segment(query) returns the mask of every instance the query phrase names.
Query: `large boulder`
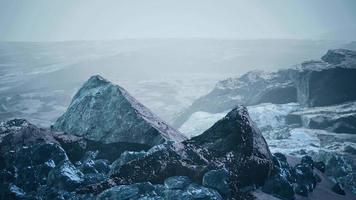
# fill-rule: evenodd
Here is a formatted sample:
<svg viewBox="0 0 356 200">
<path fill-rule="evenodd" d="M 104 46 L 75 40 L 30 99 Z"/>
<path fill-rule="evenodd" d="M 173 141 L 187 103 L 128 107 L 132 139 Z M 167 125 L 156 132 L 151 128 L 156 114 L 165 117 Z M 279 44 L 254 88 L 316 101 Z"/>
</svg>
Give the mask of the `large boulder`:
<svg viewBox="0 0 356 200">
<path fill-rule="evenodd" d="M 2 188 L 10 187 L 10 191 L 5 191 L 1 192 L 1 195 L 5 195 L 11 192 L 11 188 L 17 191 L 32 192 L 37 190 L 39 186 L 46 184 L 47 176 L 50 171 L 62 162 L 68 160 L 66 153 L 60 145 L 54 138 L 51 132 L 45 129 L 38 128 L 35 126 L 24 120 L 15 119 L 2 124 L 6 126 L 1 126 L 1 130 L 7 130 L 6 136 L 3 137 L 0 144 L 1 165 L 0 174 L 2 180 L 1 185 Z"/>
<path fill-rule="evenodd" d="M 290 77 L 291 70 L 282 70 L 275 72 L 252 71 L 245 74 L 238 78 L 231 78 L 218 82 L 212 91 L 206 95 L 198 99 L 189 107 L 177 117 L 173 125 L 176 127 L 180 127 L 194 112 L 201 111 L 212 113 L 217 113 L 230 110 L 239 104 L 248 105 L 254 105 L 262 103 L 270 103 L 283 104 L 297 101 L 297 91 Z"/>
<path fill-rule="evenodd" d="M 143 144 L 151 146 L 162 143 L 168 140 L 177 141 L 181 141 L 185 139 L 183 135 L 160 119 L 148 109 L 134 98 L 124 89 L 117 85 L 113 84 L 98 75 L 90 78 L 73 97 L 72 101 L 67 110 L 55 123 L 52 128 L 57 130 L 75 134 L 94 141 L 99 141 L 103 143 L 130 143 Z"/>
<path fill-rule="evenodd" d="M 108 188 L 118 185 L 149 181 L 155 184 L 163 183 L 168 178 L 174 176 L 180 176 L 189 177 L 193 182 L 201 183 L 204 175 L 207 171 L 221 169 L 225 168 L 228 172 L 228 183 L 231 193 L 222 195 L 227 195 L 236 196 L 240 195 L 239 188 L 251 185 L 262 185 L 269 175 L 272 169 L 272 157 L 265 141 L 261 134 L 249 118 L 246 107 L 239 106 L 230 111 L 226 116 L 205 132 L 202 135 L 180 143 L 166 143 L 155 147 L 148 151 L 145 156 L 129 162 L 121 166 L 119 170 L 112 173 L 111 177 L 108 181 L 88 187 L 81 188 L 78 192 L 83 193 L 98 193 Z"/>
<path fill-rule="evenodd" d="M 354 92 L 356 89 L 356 52 L 354 51 L 342 49 L 338 49 L 334 50 L 330 50 L 322 57 L 322 61 L 311 61 L 303 63 L 293 76 L 298 92 L 298 100 L 301 105 L 313 107 L 316 106 L 327 106 L 356 100 L 356 93 Z"/>
</svg>

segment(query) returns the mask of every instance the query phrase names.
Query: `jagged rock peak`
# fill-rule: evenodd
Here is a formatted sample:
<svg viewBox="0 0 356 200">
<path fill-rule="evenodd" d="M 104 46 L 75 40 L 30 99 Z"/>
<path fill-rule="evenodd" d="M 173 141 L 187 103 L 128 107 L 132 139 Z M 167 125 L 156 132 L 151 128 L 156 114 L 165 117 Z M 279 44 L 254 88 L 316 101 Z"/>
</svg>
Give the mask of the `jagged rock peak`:
<svg viewBox="0 0 356 200">
<path fill-rule="evenodd" d="M 186 142 L 193 143 L 203 146 L 209 149 L 217 152 L 226 153 L 230 151 L 236 151 L 245 155 L 249 156 L 253 155 L 271 159 L 271 154 L 269 150 L 268 146 L 259 129 L 255 126 L 250 118 L 246 106 L 238 105 L 233 109 L 223 118 L 217 122 L 210 128 L 200 135 Z"/>
<path fill-rule="evenodd" d="M 151 146 L 162 143 L 169 140 L 176 141 L 182 141 L 186 138 L 179 132 L 171 127 L 134 98 L 123 88 L 110 82 L 99 75 L 95 75 L 90 78 L 84 84 L 74 97 L 66 112 L 57 120 L 53 126 L 54 130 L 63 131 L 81 136 L 91 140 L 100 141 L 107 143 L 120 142 L 146 144 Z"/>
</svg>

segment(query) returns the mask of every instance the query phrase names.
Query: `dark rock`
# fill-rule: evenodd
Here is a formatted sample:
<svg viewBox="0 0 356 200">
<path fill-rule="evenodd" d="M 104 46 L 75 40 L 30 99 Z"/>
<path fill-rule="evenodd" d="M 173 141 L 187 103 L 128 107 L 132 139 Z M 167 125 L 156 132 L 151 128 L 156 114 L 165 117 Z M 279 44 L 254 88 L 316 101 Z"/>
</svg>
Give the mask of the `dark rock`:
<svg viewBox="0 0 356 200">
<path fill-rule="evenodd" d="M 47 185 L 53 187 L 69 191 L 72 191 L 82 184 L 84 175 L 77 169 L 75 167 L 70 161 L 62 161 L 62 162 L 49 172 L 47 180 Z"/>
<path fill-rule="evenodd" d="M 51 132 L 47 130 L 38 128 L 35 126 L 23 120 L 16 120 L 22 123 L 16 123 L 8 122 L 6 130 L 9 131 L 2 139 L 0 147 L 1 156 L 3 160 L 3 167 L 2 176 L 6 179 L 3 179 L 5 184 L 12 184 L 12 183 L 26 192 L 34 191 L 41 185 L 46 184 L 47 175 L 53 168 L 61 162 L 68 159 L 66 154 L 57 141 L 53 137 Z M 11 124 L 15 126 L 11 128 Z"/>
<path fill-rule="evenodd" d="M 319 61 L 304 62 L 302 65 L 301 71 L 297 72 L 294 77 L 298 92 L 298 101 L 301 105 L 313 107 L 316 106 L 327 106 L 356 100 L 356 93 L 354 92 L 356 88 L 356 60 L 354 51 L 337 49 L 335 50 L 330 50 L 322 59 L 327 62 Z"/>
<path fill-rule="evenodd" d="M 188 177 L 184 176 L 173 176 L 175 177 L 170 177 L 165 180 L 164 183 L 165 187 L 172 190 L 175 189 L 185 189 L 191 182 L 191 181 Z"/>
<path fill-rule="evenodd" d="M 224 195 L 227 195 L 230 191 L 229 180 L 229 172 L 225 169 L 220 169 L 218 170 L 211 170 L 204 174 L 202 182 L 203 186 L 215 189 L 219 192 Z"/>
<path fill-rule="evenodd" d="M 325 163 L 321 161 L 317 162 L 314 162 L 314 167 L 316 168 L 323 173 L 325 172 Z"/>
<path fill-rule="evenodd" d="M 216 191 L 212 189 L 204 187 L 200 185 L 196 184 L 193 183 L 192 185 L 191 183 L 187 189 L 187 193 L 191 195 L 192 198 L 190 199 L 198 199 L 215 200 L 221 200 L 223 199 L 220 194 Z"/>
<path fill-rule="evenodd" d="M 182 113 L 177 118 L 174 122 L 174 127 L 180 127 L 194 112 L 201 111 L 212 113 L 224 112 L 233 108 L 239 104 L 248 105 L 254 105 L 262 103 L 270 103 L 283 104 L 293 102 L 297 102 L 297 91 L 290 77 L 291 70 L 280 70 L 282 71 L 274 72 L 252 71 L 245 74 L 238 78 L 230 78 L 219 82 L 210 93 L 198 99 L 188 108 Z"/>
<path fill-rule="evenodd" d="M 115 172 L 120 170 L 121 166 L 122 166 L 130 161 L 140 158 L 146 155 L 146 152 L 142 151 L 138 152 L 128 151 L 126 151 L 122 153 L 118 159 L 114 161 L 111 165 L 111 169 L 109 175 L 113 174 Z"/>
<path fill-rule="evenodd" d="M 303 185 L 299 185 L 299 183 L 295 188 L 295 190 L 294 188 L 296 194 L 306 197 L 308 196 L 309 191 L 307 187 L 308 186 Z"/>
<path fill-rule="evenodd" d="M 183 135 L 171 127 L 155 115 L 148 109 L 131 96 L 128 92 L 119 86 L 113 84 L 99 76 L 92 76 L 81 88 L 74 97 L 66 112 L 56 121 L 52 128 L 55 130 L 63 131 L 72 133 L 94 141 L 99 141 L 103 143 L 114 143 L 121 142 L 142 144 L 152 146 L 156 145 L 168 140 L 181 141 L 185 139 Z"/>
<path fill-rule="evenodd" d="M 306 166 L 311 168 L 312 170 L 314 167 L 314 161 L 313 161 L 311 156 L 303 156 L 301 160 L 301 164 L 302 164 Z"/>
<path fill-rule="evenodd" d="M 263 192 L 270 194 L 272 194 L 282 199 L 291 200 L 295 198 L 295 193 L 293 187 L 293 186 L 286 178 L 279 174 L 277 174 L 268 180 L 265 184 L 262 189 Z"/>
<path fill-rule="evenodd" d="M 125 185 L 140 182 L 144 182 L 149 181 L 155 184 L 160 184 L 166 179 L 173 176 L 187 176 L 193 181 L 198 183 L 202 181 L 203 176 L 207 171 L 225 168 L 229 173 L 229 181 L 230 189 L 235 196 L 240 195 L 239 188 L 251 185 L 262 185 L 271 173 L 272 167 L 272 157 L 265 141 L 258 129 L 254 127 L 249 117 L 245 107 L 240 106 L 234 109 L 212 127 L 202 134 L 202 135 L 182 143 L 166 143 L 155 147 L 148 151 L 144 157 L 133 160 L 121 166 L 119 171 L 112 173 L 111 178 L 107 181 L 99 184 L 81 188 L 77 191 L 80 193 L 99 193 L 108 188 L 118 185 Z"/>
<path fill-rule="evenodd" d="M 344 195 L 346 194 L 343 187 L 340 183 L 336 183 L 331 189 L 333 189 L 331 190 L 337 194 Z"/>
</svg>

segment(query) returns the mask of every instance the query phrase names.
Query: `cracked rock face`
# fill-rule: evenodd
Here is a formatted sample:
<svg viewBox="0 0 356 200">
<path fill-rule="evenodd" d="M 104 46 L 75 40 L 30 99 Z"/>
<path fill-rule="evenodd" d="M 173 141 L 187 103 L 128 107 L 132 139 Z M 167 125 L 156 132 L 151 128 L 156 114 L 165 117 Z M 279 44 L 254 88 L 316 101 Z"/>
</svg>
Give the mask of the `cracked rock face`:
<svg viewBox="0 0 356 200">
<path fill-rule="evenodd" d="M 81 136 L 91 140 L 107 143 L 123 142 L 130 143 L 146 144 L 152 146 L 162 143 L 169 140 L 174 141 L 181 141 L 186 138 L 179 132 L 171 127 L 155 115 L 148 109 L 131 96 L 128 92 L 119 86 L 113 84 L 99 76 L 93 76 L 86 82 L 73 98 L 71 103 L 66 112 L 57 120 L 53 126 L 54 130 L 63 131 Z"/>
</svg>

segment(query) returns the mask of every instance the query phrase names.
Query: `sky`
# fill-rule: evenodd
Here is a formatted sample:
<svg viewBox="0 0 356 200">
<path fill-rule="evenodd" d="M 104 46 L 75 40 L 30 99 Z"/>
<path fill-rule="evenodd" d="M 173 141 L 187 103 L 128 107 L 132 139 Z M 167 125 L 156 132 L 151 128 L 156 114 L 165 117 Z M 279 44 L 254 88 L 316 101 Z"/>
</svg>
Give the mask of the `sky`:
<svg viewBox="0 0 356 200">
<path fill-rule="evenodd" d="M 174 0 L 44 0 L 0 0 L 0 41 L 56 41 L 79 40 L 101 40 L 135 38 L 226 38 L 249 39 L 266 39 L 270 38 L 285 39 L 324 39 L 353 40 L 356 36 L 356 0 L 350 0 Z"/>
</svg>

